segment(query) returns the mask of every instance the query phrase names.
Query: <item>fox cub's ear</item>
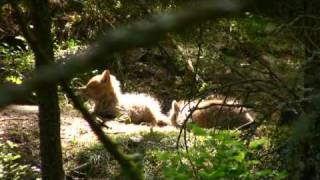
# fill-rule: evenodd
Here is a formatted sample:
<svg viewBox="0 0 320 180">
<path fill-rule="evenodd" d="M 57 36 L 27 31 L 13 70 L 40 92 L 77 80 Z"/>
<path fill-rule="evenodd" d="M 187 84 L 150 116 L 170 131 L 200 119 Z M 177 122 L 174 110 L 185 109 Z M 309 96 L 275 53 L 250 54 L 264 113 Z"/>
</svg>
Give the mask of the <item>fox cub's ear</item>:
<svg viewBox="0 0 320 180">
<path fill-rule="evenodd" d="M 102 75 L 101 83 L 102 82 L 109 82 L 110 80 L 110 71 L 109 70 L 105 70 Z"/>
<path fill-rule="evenodd" d="M 174 109 L 174 111 L 179 112 L 180 111 L 180 107 L 176 100 L 173 100 L 172 103 L 172 109 Z"/>
</svg>

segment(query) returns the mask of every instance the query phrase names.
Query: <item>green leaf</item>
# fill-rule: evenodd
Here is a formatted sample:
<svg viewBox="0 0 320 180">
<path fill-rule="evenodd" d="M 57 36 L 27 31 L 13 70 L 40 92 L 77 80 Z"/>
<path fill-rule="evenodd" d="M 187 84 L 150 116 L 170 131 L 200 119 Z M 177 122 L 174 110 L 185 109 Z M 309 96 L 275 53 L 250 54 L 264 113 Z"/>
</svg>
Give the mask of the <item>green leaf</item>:
<svg viewBox="0 0 320 180">
<path fill-rule="evenodd" d="M 252 149 L 259 149 L 261 148 L 268 143 L 268 140 L 265 138 L 260 138 L 262 139 L 257 139 L 253 141 L 251 141 L 249 147 Z"/>
<path fill-rule="evenodd" d="M 238 153 L 239 154 L 234 157 L 236 161 L 237 160 L 238 162 L 242 162 L 245 158 L 245 152 L 242 152 L 242 151 Z"/>
<path fill-rule="evenodd" d="M 250 162 L 249 160 L 249 164 L 256 165 L 260 164 L 262 163 L 258 160 L 251 160 Z"/>
<path fill-rule="evenodd" d="M 11 147 L 11 149 L 16 147 L 19 146 L 11 141 L 6 141 L 6 142 L 10 149 Z"/>
<path fill-rule="evenodd" d="M 199 136 L 206 136 L 207 134 L 207 133 L 204 129 L 199 127 L 195 125 L 193 125 L 191 126 L 192 130 L 192 133 L 193 131 L 194 135 Z"/>
<path fill-rule="evenodd" d="M 6 76 L 6 81 L 11 82 L 17 84 L 21 84 L 22 82 L 22 78 L 17 76 L 8 76 L 7 78 Z"/>
<path fill-rule="evenodd" d="M 16 155 L 14 156 L 13 156 L 11 160 L 13 161 L 18 159 L 22 157 L 20 155 Z"/>
<path fill-rule="evenodd" d="M 261 177 L 265 177 L 271 175 L 273 171 L 270 169 L 264 169 L 264 170 L 257 172 L 256 175 Z"/>
<path fill-rule="evenodd" d="M 278 172 L 276 175 L 276 179 L 279 180 L 286 179 L 288 175 L 288 172 L 284 171 L 280 171 L 282 172 Z"/>
<path fill-rule="evenodd" d="M 159 153 L 159 155 L 158 156 L 160 160 L 168 160 L 169 158 L 169 154 L 166 152 L 162 152 L 164 153 Z"/>
<path fill-rule="evenodd" d="M 213 172 L 209 174 L 209 178 L 207 179 L 213 179 L 223 177 L 225 176 L 225 172 L 222 170 L 216 170 L 218 171 L 213 171 Z"/>
</svg>

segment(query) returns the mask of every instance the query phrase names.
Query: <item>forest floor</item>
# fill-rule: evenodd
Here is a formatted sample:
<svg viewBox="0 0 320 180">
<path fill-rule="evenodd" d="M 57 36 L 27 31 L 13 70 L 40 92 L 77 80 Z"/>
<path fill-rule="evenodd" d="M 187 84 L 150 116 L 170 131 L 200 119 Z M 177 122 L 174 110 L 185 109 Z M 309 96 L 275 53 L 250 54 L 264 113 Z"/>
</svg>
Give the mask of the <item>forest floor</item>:
<svg viewBox="0 0 320 180">
<path fill-rule="evenodd" d="M 24 139 L 21 137 L 11 136 L 16 132 L 23 132 L 22 134 L 26 133 L 30 135 L 38 135 L 39 133 L 37 121 L 38 119 L 37 115 L 38 111 L 38 107 L 34 105 L 12 105 L 0 111 L 0 132 L 1 136 L 8 140 L 12 141 L 16 143 L 23 143 Z M 62 113 L 61 118 L 61 132 L 62 142 L 67 143 L 75 139 L 81 142 L 89 142 L 96 138 L 87 123 L 83 118 L 78 115 L 74 115 L 75 113 L 70 114 L 66 113 Z M 113 120 L 111 121 L 107 121 L 105 124 L 107 128 L 104 127 L 104 131 L 108 134 L 135 134 L 141 132 L 163 132 L 178 131 L 178 129 L 174 127 L 170 126 L 158 127 L 152 127 L 147 125 L 129 124 L 124 123 Z"/>
<path fill-rule="evenodd" d="M 135 77 L 140 73 L 135 72 L 127 74 L 127 86 L 136 87 L 133 91 L 141 93 L 146 93 L 158 99 L 162 105 L 164 110 L 168 111 L 170 107 L 172 100 L 176 98 L 175 93 L 169 93 L 174 83 L 172 81 L 173 77 L 162 68 L 152 67 L 147 66 L 140 67 L 138 63 L 134 63 L 130 69 L 139 69 L 141 74 L 153 74 L 145 77 Z M 0 134 L 12 141 L 18 143 L 22 140 L 14 139 L 19 137 L 9 137 L 14 132 L 23 132 L 29 134 L 38 134 L 38 128 L 37 119 L 38 107 L 35 105 L 12 105 L 0 110 Z M 91 140 L 95 137 L 86 122 L 77 111 L 73 109 L 72 105 L 68 104 L 66 99 L 62 98 L 61 109 L 61 135 L 63 143 L 65 143 L 75 138 L 80 141 L 87 141 Z M 107 134 L 126 134 L 144 132 L 151 132 L 151 127 L 147 125 L 126 124 L 116 121 L 108 121 L 104 124 L 109 127 L 108 129 L 104 129 Z M 152 131 L 166 132 L 167 131 L 177 131 L 177 129 L 173 127 L 153 127 Z M 152 84 L 158 87 L 151 90 L 148 84 Z M 171 78 L 152 78 L 155 77 L 163 77 L 163 76 Z M 157 75 L 161 73 L 166 75 Z M 170 86 L 166 85 L 170 82 Z"/>
<path fill-rule="evenodd" d="M 107 173 L 110 173 L 117 177 L 118 172 L 113 170 L 119 165 L 114 161 L 110 162 L 110 158 L 109 154 L 105 155 L 103 148 L 97 147 L 98 142 L 94 134 L 85 120 L 74 110 L 70 110 L 62 109 L 61 118 L 61 135 L 65 165 L 67 172 L 72 174 L 73 169 L 84 164 L 96 167 L 101 165 L 102 167 L 106 162 L 109 164 Z M 34 105 L 12 105 L 5 108 L 0 111 L 0 135 L 4 141 L 8 140 L 18 145 L 17 149 L 22 158 L 25 163 L 38 167 L 40 163 L 39 156 L 39 138 L 38 119 L 37 115 L 38 111 L 38 107 Z M 178 129 L 172 126 L 158 127 L 153 127 L 146 125 L 127 124 L 114 120 L 112 121 L 108 121 L 104 124 L 109 128 L 104 127 L 104 131 L 122 145 L 122 148 L 126 151 L 136 151 L 142 148 L 153 146 L 161 149 L 165 144 L 160 144 L 161 138 L 168 136 L 173 133 L 177 135 Z M 92 157 L 100 156 L 96 154 L 104 154 L 103 156 L 106 160 L 102 161 L 100 165 L 87 163 L 91 160 L 80 158 L 86 156 Z M 177 136 L 171 136 L 173 142 L 176 137 Z M 91 173 L 97 175 L 96 171 Z M 88 170 L 83 170 L 87 173 Z M 134 146 L 132 149 L 132 142 Z"/>
<path fill-rule="evenodd" d="M 118 164 L 101 145 L 97 140 L 86 121 L 82 118 L 80 113 L 73 109 L 72 105 L 68 104 L 68 100 L 63 98 L 63 96 L 59 96 L 61 99 L 61 140 L 63 150 L 64 166 L 67 175 L 77 178 L 81 177 L 88 178 L 96 178 L 109 177 L 116 180 L 120 173 Z M 145 172 L 146 176 L 157 177 L 161 170 L 156 162 L 153 154 L 159 150 L 176 149 L 176 143 L 179 129 L 171 126 L 159 127 L 153 127 L 146 125 L 128 124 L 114 120 L 104 123 L 108 128 L 103 128 L 104 132 L 117 142 L 125 153 L 132 154 L 140 154 L 144 155 Z M 34 105 L 12 105 L 0 110 L 0 135 L 5 142 L 8 141 L 15 143 L 17 146 L 14 150 L 21 155 L 22 164 L 28 164 L 39 169 L 40 165 L 39 146 L 40 146 L 39 137 L 38 119 L 37 115 L 38 111 L 38 107 Z M 124 75 L 115 71 L 111 72 L 120 80 L 124 92 L 133 92 L 146 93 L 158 99 L 163 108 L 167 113 L 173 99 L 177 99 L 178 96 L 175 77 L 168 72 L 164 68 L 144 62 L 132 62 L 130 65 L 131 72 Z M 83 79 L 90 78 L 90 76 Z"/>
</svg>

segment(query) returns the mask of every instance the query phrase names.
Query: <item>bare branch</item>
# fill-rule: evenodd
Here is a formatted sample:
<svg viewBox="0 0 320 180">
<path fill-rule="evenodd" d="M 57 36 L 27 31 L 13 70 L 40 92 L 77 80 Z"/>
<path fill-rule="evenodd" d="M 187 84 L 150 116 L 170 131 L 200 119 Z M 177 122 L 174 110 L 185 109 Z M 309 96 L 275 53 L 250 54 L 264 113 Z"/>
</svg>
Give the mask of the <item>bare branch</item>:
<svg viewBox="0 0 320 180">
<path fill-rule="evenodd" d="M 96 118 L 88 112 L 88 111 L 83 105 L 83 104 L 68 85 L 67 83 L 63 82 L 62 85 L 63 90 L 72 101 L 74 105 L 75 108 L 80 111 L 85 120 L 87 121 L 90 127 L 103 145 L 105 149 L 107 149 L 110 153 L 119 163 L 130 179 L 142 179 L 141 174 L 141 173 L 135 164 L 131 159 L 121 152 L 117 144 L 111 140 L 111 138 L 106 135 L 103 131 L 101 127 L 97 122 Z"/>
</svg>

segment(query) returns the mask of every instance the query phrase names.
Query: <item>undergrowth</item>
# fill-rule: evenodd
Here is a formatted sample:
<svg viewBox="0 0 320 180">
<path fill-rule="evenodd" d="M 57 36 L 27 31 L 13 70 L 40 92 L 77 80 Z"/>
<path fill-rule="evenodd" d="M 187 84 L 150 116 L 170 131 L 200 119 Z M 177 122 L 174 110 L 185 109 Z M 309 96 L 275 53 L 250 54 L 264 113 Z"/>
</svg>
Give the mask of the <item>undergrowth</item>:
<svg viewBox="0 0 320 180">
<path fill-rule="evenodd" d="M 6 180 L 10 180 L 31 179 L 35 179 L 39 177 L 39 169 L 33 166 L 24 163 L 21 159 L 21 155 L 17 152 L 16 153 L 16 148 L 18 145 L 10 141 L 2 142 L 4 141 L 0 140 L 0 179 Z"/>
<path fill-rule="evenodd" d="M 137 162 L 143 169 L 145 179 L 285 179 L 287 175 L 286 171 L 270 167 L 266 167 L 264 163 L 258 156 L 270 148 L 270 140 L 264 137 L 255 139 L 248 144 L 240 138 L 240 133 L 236 131 L 219 131 L 205 130 L 192 125 L 192 130 L 187 137 L 188 150 L 184 148 L 184 142 L 180 142 L 180 148 L 176 149 L 177 132 L 168 133 L 152 132 L 146 132 L 122 136 L 116 136 L 116 139 L 126 153 L 133 154 Z M 69 174 L 74 177 L 91 178 L 100 178 L 107 177 L 110 179 L 117 179 L 122 177 L 119 165 L 100 144 L 92 143 L 93 144 L 80 145 L 77 152 L 74 151 L 73 158 L 68 158 L 74 160 L 68 168 Z"/>
<path fill-rule="evenodd" d="M 221 131 L 213 132 L 204 130 L 198 127 L 193 126 L 192 131 L 194 135 L 192 143 L 188 149 L 180 149 L 174 152 L 168 151 L 157 153 L 157 158 L 162 165 L 164 179 L 243 179 L 259 179 L 263 178 L 274 179 L 285 179 L 287 175 L 286 171 L 282 171 L 266 168 L 262 164 L 262 162 L 257 155 L 259 151 L 265 150 L 268 146 L 268 138 L 263 138 L 255 139 L 247 146 L 244 141 L 239 138 L 239 132 L 233 131 Z"/>
</svg>

